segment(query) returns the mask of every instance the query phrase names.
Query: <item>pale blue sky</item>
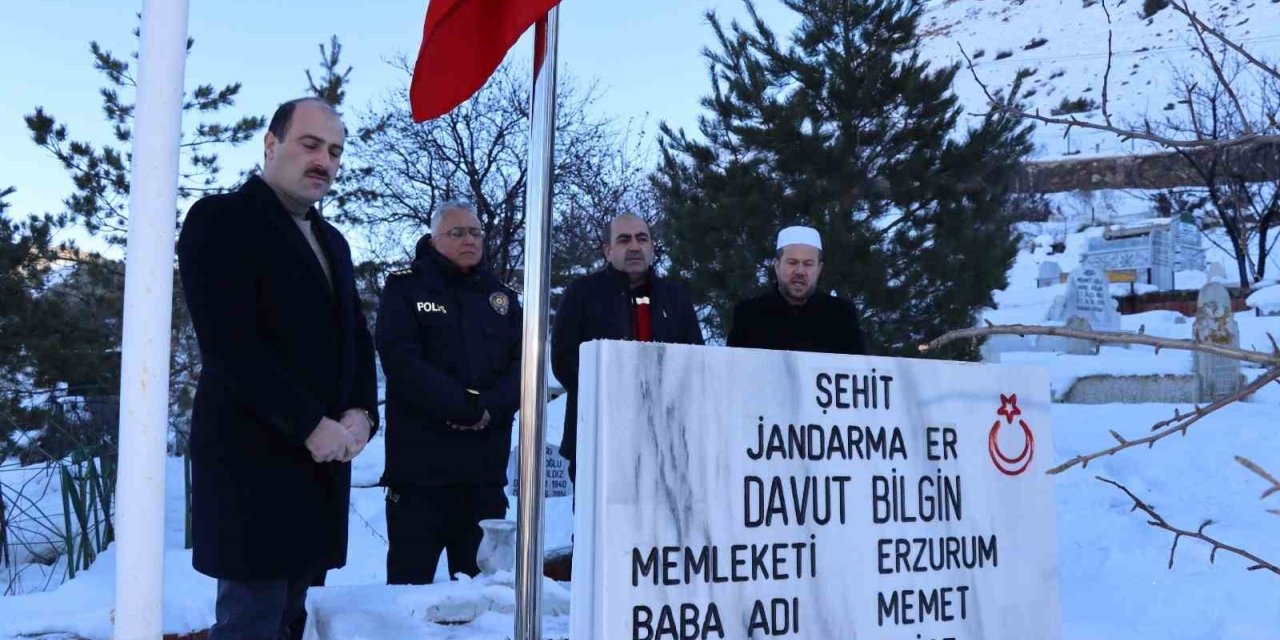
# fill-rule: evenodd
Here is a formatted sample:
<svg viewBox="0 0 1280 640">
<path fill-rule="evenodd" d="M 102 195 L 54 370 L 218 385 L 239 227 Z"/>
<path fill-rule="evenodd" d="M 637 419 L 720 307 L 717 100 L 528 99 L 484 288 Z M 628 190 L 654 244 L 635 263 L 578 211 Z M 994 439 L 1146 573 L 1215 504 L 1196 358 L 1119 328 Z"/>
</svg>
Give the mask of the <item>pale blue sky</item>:
<svg viewBox="0 0 1280 640">
<path fill-rule="evenodd" d="M 268 115 L 279 101 L 304 93 L 304 69 L 315 67 L 319 57 L 317 45 L 336 33 L 342 42 L 344 62 L 355 67 L 345 109 L 349 114 L 403 82 L 403 76 L 384 61 L 398 54 L 416 55 L 428 0 L 296 0 L 287 3 L 268 0 L 190 0 L 189 33 L 197 42 L 187 64 L 187 85 L 240 81 L 244 83 L 238 113 Z M 92 68 L 88 42 L 95 40 L 122 57 L 134 49 L 132 32 L 142 0 L 0 0 L 0 88 L 0 148 L 4 149 L 0 186 L 16 185 L 12 214 L 56 212 L 71 183 L 53 158 L 32 144 L 22 119 L 39 104 L 68 125 L 75 139 L 107 140 L 97 91 L 103 80 Z M 746 15 L 740 0 L 646 0 L 631 3 L 614 0 L 563 0 L 560 48 L 562 68 L 582 80 L 597 79 L 604 93 L 598 107 L 603 114 L 644 123 L 651 134 L 661 120 L 692 129 L 699 111 L 698 101 L 709 89 L 702 49 L 714 38 L 703 14 L 712 8 L 726 18 Z M 775 0 L 758 0 L 759 10 L 785 32 L 795 24 L 794 16 Z M 225 175 L 231 177 L 254 162 L 261 149 L 255 142 L 249 150 L 224 158 Z M 528 57 L 529 42 L 520 42 L 511 55 Z"/>
</svg>

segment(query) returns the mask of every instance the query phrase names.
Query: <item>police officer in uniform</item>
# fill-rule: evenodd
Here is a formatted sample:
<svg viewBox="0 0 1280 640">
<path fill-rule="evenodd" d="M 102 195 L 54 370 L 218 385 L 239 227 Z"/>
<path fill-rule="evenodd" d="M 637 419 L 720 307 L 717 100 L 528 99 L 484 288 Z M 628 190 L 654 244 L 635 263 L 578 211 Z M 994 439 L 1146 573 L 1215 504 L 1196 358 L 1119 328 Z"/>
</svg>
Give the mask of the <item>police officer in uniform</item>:
<svg viewBox="0 0 1280 640">
<path fill-rule="evenodd" d="M 388 584 L 424 584 L 432 582 L 442 550 L 447 550 L 450 575 L 478 573 L 476 555 L 482 536 L 480 520 L 505 517 L 508 505 L 504 491 L 513 417 L 518 408 L 522 319 L 516 293 L 501 283 L 483 264 L 483 229 L 469 204 L 454 202 L 441 206 L 432 217 L 431 234 L 419 241 L 413 266 L 389 276 L 380 302 L 375 339 L 387 382 L 386 433 L 386 463 L 382 483 L 387 488 Z"/>
<path fill-rule="evenodd" d="M 734 310 L 727 346 L 858 355 L 866 353 L 856 307 L 851 300 L 828 294 L 817 294 L 817 282 L 822 272 L 823 258 L 821 237 L 814 228 L 793 225 L 782 230 L 777 237 L 775 267 L 776 285 L 763 295 L 740 303 Z"/>
</svg>

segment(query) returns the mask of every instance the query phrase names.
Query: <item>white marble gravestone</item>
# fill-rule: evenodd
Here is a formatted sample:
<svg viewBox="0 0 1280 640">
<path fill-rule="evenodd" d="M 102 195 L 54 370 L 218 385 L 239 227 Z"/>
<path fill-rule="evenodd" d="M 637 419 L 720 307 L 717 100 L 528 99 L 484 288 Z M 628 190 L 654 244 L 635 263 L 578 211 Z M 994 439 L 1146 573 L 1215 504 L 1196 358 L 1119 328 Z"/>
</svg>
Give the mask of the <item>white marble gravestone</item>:
<svg viewBox="0 0 1280 640">
<path fill-rule="evenodd" d="M 1126 225 L 1108 228 L 1103 237 L 1090 238 L 1082 262 L 1105 272 L 1127 272 L 1141 282 L 1155 285 L 1159 290 L 1166 291 L 1174 288 L 1176 272 L 1184 270 L 1204 270 L 1205 252 L 1201 243 L 1201 232 L 1195 224 L 1177 220 L 1161 219 L 1142 223 L 1137 227 Z"/>
<path fill-rule="evenodd" d="M 1195 340 L 1231 347 L 1239 347 L 1239 327 L 1234 318 L 1229 290 L 1218 279 L 1205 285 L 1198 295 L 1196 319 L 1193 326 Z M 1235 359 L 1196 351 L 1194 357 L 1200 402 L 1206 402 L 1220 399 L 1238 391 L 1243 384 L 1241 362 Z"/>
<path fill-rule="evenodd" d="M 568 474 L 568 461 L 560 455 L 558 445 L 545 444 L 544 455 L 544 498 L 568 497 L 572 489 L 572 484 Z M 507 492 L 514 497 L 518 497 L 518 470 L 519 454 L 518 447 L 514 447 L 511 451 L 507 469 Z"/>
<path fill-rule="evenodd" d="M 1054 317 L 1048 319 L 1065 322 L 1074 317 L 1080 317 L 1088 321 L 1090 327 L 1098 331 L 1120 331 L 1121 323 L 1116 301 L 1111 297 L 1109 284 L 1102 270 L 1088 265 L 1083 265 L 1071 273 L 1066 294 L 1062 306 L 1053 308 Z"/>
<path fill-rule="evenodd" d="M 1097 355 L 1098 351 L 1098 344 L 1092 341 L 1076 338 L 1062 338 L 1060 344 L 1063 346 L 1062 351 L 1070 355 Z M 1088 331 L 1092 330 L 1088 320 L 1080 316 L 1074 316 L 1067 321 L 1065 327 L 1069 329 Z"/>
<path fill-rule="evenodd" d="M 577 639 L 794 638 L 801 640 L 867 639 L 1057 640 L 1061 637 L 1053 483 L 1045 473 L 1053 461 L 1048 377 L 1041 369 L 964 363 L 606 341 L 581 347 L 577 502 L 570 634 Z"/>
<path fill-rule="evenodd" d="M 1037 288 L 1042 288 L 1055 285 L 1060 284 L 1062 272 L 1058 263 L 1053 261 L 1044 261 L 1039 266 L 1037 280 Z"/>
</svg>

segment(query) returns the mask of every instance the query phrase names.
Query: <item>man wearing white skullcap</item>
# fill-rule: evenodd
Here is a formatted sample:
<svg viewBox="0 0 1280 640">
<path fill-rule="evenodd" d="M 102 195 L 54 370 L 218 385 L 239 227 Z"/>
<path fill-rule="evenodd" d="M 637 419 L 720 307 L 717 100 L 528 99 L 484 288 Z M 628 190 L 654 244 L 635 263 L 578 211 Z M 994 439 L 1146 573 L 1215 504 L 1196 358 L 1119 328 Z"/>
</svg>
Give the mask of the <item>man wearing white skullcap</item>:
<svg viewBox="0 0 1280 640">
<path fill-rule="evenodd" d="M 742 302 L 735 307 L 727 346 L 858 355 L 866 353 L 856 308 L 852 300 L 828 294 L 815 294 L 823 265 L 823 248 L 820 235 L 814 228 L 803 226 L 790 226 L 782 230 L 777 236 L 775 265 L 776 285 L 763 295 Z"/>
</svg>

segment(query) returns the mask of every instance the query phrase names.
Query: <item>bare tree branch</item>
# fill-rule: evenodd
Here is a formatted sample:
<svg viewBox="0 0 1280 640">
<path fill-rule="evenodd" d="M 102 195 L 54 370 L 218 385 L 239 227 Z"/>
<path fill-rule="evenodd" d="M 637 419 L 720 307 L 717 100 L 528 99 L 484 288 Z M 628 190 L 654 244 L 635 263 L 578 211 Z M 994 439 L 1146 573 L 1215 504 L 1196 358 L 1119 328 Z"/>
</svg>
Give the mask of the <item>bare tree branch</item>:
<svg viewBox="0 0 1280 640">
<path fill-rule="evenodd" d="M 1106 0 L 1102 0 L 1101 5 L 1107 20 L 1108 27 L 1107 52 L 1107 62 L 1102 87 L 1102 102 L 1101 107 L 1106 125 L 1111 126 L 1112 122 L 1109 111 L 1108 102 L 1108 96 L 1109 76 L 1112 68 L 1113 56 L 1113 37 L 1112 18 L 1106 3 Z"/>
<path fill-rule="evenodd" d="M 1126 129 L 1092 122 L 1073 117 L 1066 118 L 1042 115 L 1004 104 L 993 99 L 990 103 L 994 110 L 1019 118 L 1030 119 L 1045 123 L 1071 127 L 1109 132 L 1119 136 L 1123 143 L 1133 139 L 1149 141 L 1172 148 L 1230 147 L 1253 143 L 1262 143 L 1267 144 L 1280 143 L 1280 135 L 1268 135 L 1255 133 L 1222 139 L 1176 139 L 1152 133 Z M 972 114 L 980 117 L 985 114 Z"/>
<path fill-rule="evenodd" d="M 1207 138 L 1200 124 L 1196 111 L 1194 96 L 1197 86 L 1195 82 L 1188 82 L 1186 89 L 1186 102 L 1192 127 L 1197 139 L 1202 140 Z"/>
<path fill-rule="evenodd" d="M 1078 465 L 1084 468 L 1090 461 L 1141 445 L 1152 446 L 1158 441 L 1176 433 L 1185 434 L 1188 428 L 1206 416 L 1232 403 L 1249 396 L 1269 383 L 1280 379 L 1280 352 L 1268 354 L 1210 343 L 1159 337 L 1145 335 L 1141 327 L 1137 334 L 1106 332 L 1028 325 L 988 326 L 952 331 L 919 347 L 922 352 L 937 349 L 953 341 L 968 338 L 973 339 L 993 335 L 1044 335 L 1089 340 L 1099 344 L 1137 344 L 1155 347 L 1157 352 L 1162 348 L 1202 352 L 1271 367 L 1251 383 L 1234 393 L 1203 407 L 1197 406 L 1191 414 L 1182 414 L 1176 410 L 1173 418 L 1153 425 L 1149 436 L 1134 440 L 1127 440 L 1113 430 L 1111 434 L 1119 442 L 1116 446 L 1092 453 L 1079 455 L 1049 470 L 1048 474 L 1057 474 Z"/>
<path fill-rule="evenodd" d="M 1160 135 L 1150 131 L 1139 131 L 1080 119 L 1073 116 L 1069 117 L 1043 116 L 1038 112 L 1030 112 L 1017 106 L 1012 100 L 1001 100 L 995 96 L 981 79 L 967 53 L 961 48 L 962 53 L 966 60 L 966 66 L 986 97 L 992 111 L 1018 118 L 1033 120 L 1047 124 L 1066 126 L 1064 138 L 1073 127 L 1108 132 L 1118 136 L 1123 143 L 1132 140 L 1144 140 L 1174 149 L 1221 147 L 1228 147 L 1254 143 L 1280 143 L 1280 135 L 1271 135 L 1253 132 L 1229 138 L 1215 139 L 1203 139 L 1202 135 L 1194 139 L 1179 139 Z M 989 114 L 976 113 L 971 115 L 982 117 Z"/>
<path fill-rule="evenodd" d="M 1176 410 L 1173 418 L 1153 425 L 1151 429 L 1154 433 L 1146 437 L 1134 440 L 1127 440 L 1114 431 L 1110 433 L 1119 442 L 1116 446 L 1092 453 L 1079 455 L 1047 471 L 1052 476 L 1078 465 L 1084 469 L 1090 461 L 1103 457 L 1109 456 L 1130 448 L 1145 445 L 1149 448 L 1158 441 L 1176 433 L 1185 434 L 1188 428 L 1199 420 L 1220 409 L 1252 394 L 1270 382 L 1280 379 L 1280 366 L 1270 370 L 1257 378 L 1254 382 L 1232 394 L 1216 401 L 1202 408 L 1197 405 L 1192 413 L 1182 414 Z"/>
<path fill-rule="evenodd" d="M 1252 471 L 1268 482 L 1271 486 L 1266 489 L 1259 498 L 1264 500 L 1271 495 L 1280 491 L 1280 481 L 1258 465 L 1247 458 L 1240 456 L 1236 456 L 1235 460 L 1243 466 Z M 1276 511 L 1272 510 L 1273 514 Z"/>
<path fill-rule="evenodd" d="M 1253 128 L 1238 97 L 1227 78 L 1217 58 L 1210 47 L 1200 26 L 1202 22 L 1197 19 L 1189 12 L 1184 12 L 1190 21 L 1192 28 L 1201 44 L 1202 51 L 1209 63 L 1220 85 L 1228 95 L 1240 118 L 1242 130 L 1245 135 L 1249 135 L 1255 133 Z"/>
<path fill-rule="evenodd" d="M 1220 541 L 1204 533 L 1205 529 L 1215 522 L 1207 519 L 1194 531 L 1179 528 L 1169 523 L 1150 505 L 1141 500 L 1126 487 L 1117 482 L 1097 475 L 1098 480 L 1116 487 L 1125 493 L 1133 502 L 1132 510 L 1140 510 L 1149 517 L 1148 524 L 1174 534 L 1174 539 L 1170 549 L 1168 567 L 1172 569 L 1178 542 L 1183 537 L 1199 540 L 1212 546 L 1209 562 L 1213 563 L 1219 550 L 1223 550 L 1250 561 L 1249 571 L 1265 570 L 1280 576 L 1280 566 L 1270 563 L 1247 551 Z"/>
<path fill-rule="evenodd" d="M 1237 43 L 1233 41 L 1217 30 L 1204 23 L 1191 11 L 1186 3 L 1173 0 L 1170 4 L 1174 9 L 1185 16 L 1200 30 L 1213 36 L 1227 46 L 1246 59 L 1249 63 L 1280 81 L 1280 70 L 1273 67 L 1255 57 Z"/>
<path fill-rule="evenodd" d="M 502 65 L 485 87 L 463 106 L 430 123 L 413 123 L 399 93 L 393 93 L 364 115 L 348 152 L 351 178 L 346 199 L 340 203 L 343 221 L 358 229 L 369 244 L 384 246 L 383 254 L 399 263 L 410 257 L 397 247 L 412 248 L 425 231 L 428 214 L 442 201 L 461 197 L 474 203 L 485 234 L 485 254 L 488 266 L 505 283 L 518 276 L 523 260 L 525 225 L 526 149 L 528 142 L 528 86 L 523 73 L 512 65 Z M 644 148 L 628 146 L 633 127 L 616 126 L 611 118 L 596 113 L 597 87 L 591 83 L 581 84 L 567 77 L 560 81 L 556 128 L 556 186 L 553 194 L 556 244 L 566 249 L 558 251 L 552 267 L 554 283 L 574 268 L 592 266 L 598 258 L 598 243 L 581 241 L 599 226 L 597 218 L 607 219 L 602 208 L 579 206 L 581 200 L 599 198 L 611 207 L 634 208 L 650 190 Z M 395 63 L 408 77 L 411 67 L 402 58 Z"/>
<path fill-rule="evenodd" d="M 1197 351 L 1271 367 L 1280 367 L 1280 355 L 1273 355 L 1215 344 L 1179 339 L 1165 338 L 1146 335 L 1141 328 L 1138 333 L 1104 332 L 1035 325 L 992 325 L 951 331 L 919 347 L 921 352 L 937 349 L 955 340 L 972 339 L 994 335 L 1034 335 L 1053 336 L 1082 339 L 1102 344 L 1135 344 L 1155 347 L 1157 352 L 1162 349 Z"/>
</svg>

